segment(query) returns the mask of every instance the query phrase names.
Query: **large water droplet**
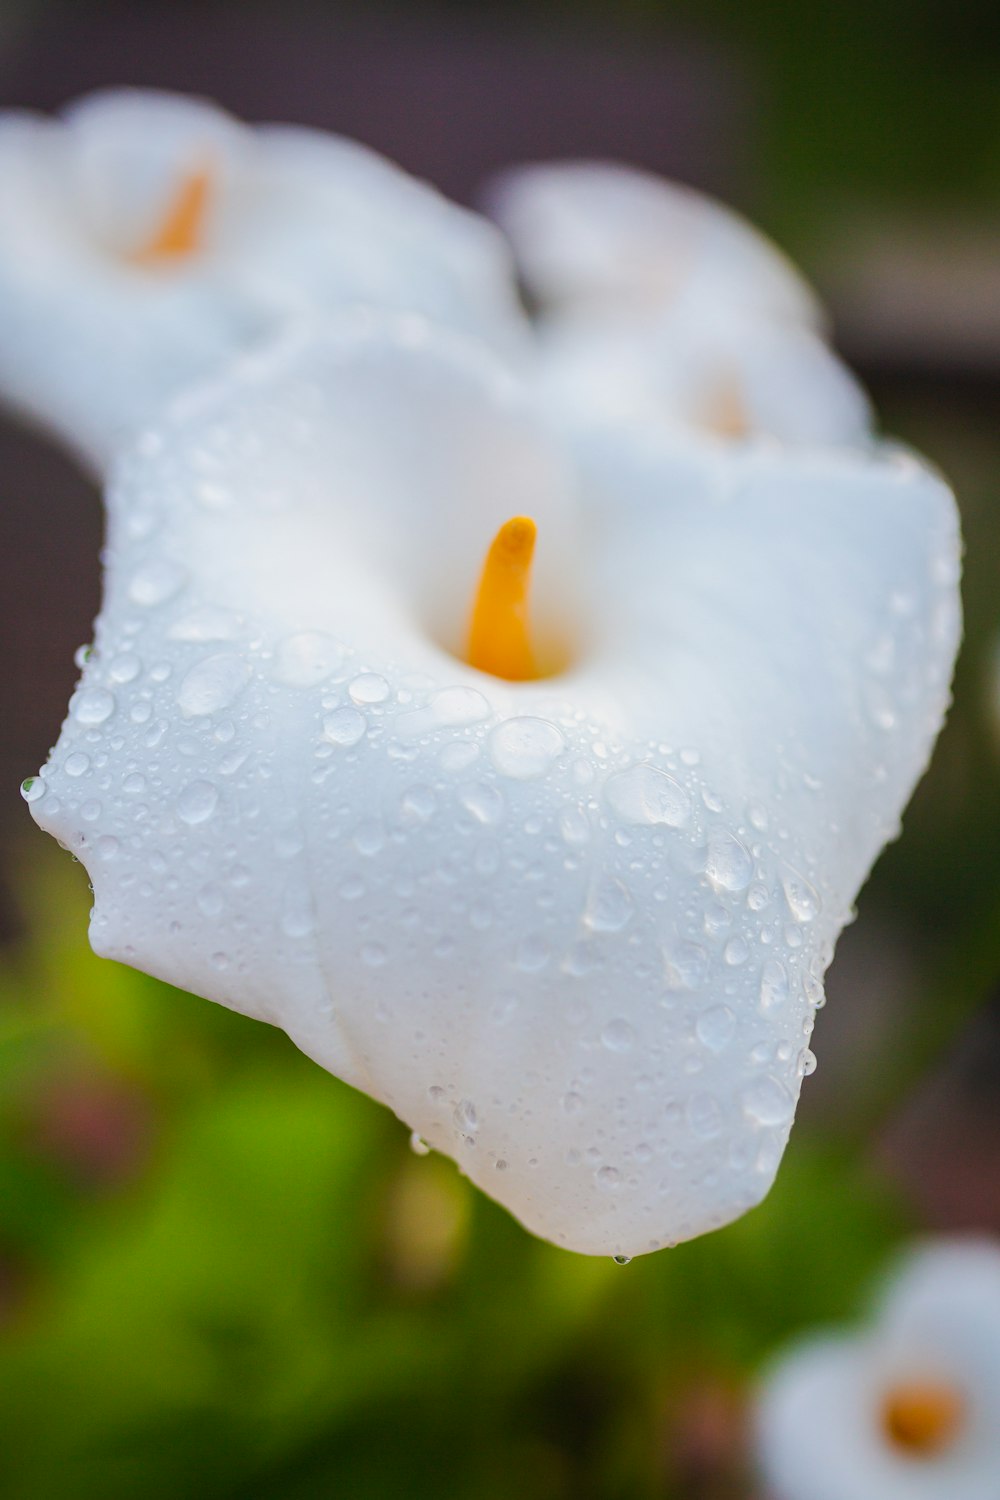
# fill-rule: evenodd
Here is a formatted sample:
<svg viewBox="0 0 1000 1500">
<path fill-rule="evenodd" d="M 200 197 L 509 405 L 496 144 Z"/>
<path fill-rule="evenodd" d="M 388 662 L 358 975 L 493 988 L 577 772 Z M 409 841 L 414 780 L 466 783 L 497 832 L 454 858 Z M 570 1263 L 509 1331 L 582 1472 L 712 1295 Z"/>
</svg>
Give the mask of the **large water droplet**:
<svg viewBox="0 0 1000 1500">
<path fill-rule="evenodd" d="M 529 780 L 545 775 L 565 748 L 565 739 L 559 729 L 548 721 L 536 717 L 524 716 L 510 719 L 497 726 L 490 735 L 489 749 L 494 765 L 503 774 L 516 780 Z"/>
<path fill-rule="evenodd" d="M 235 653 L 220 653 L 195 664 L 182 679 L 177 694 L 177 703 L 183 717 L 187 718 L 213 714 L 231 704 L 245 687 L 251 676 L 251 668 L 245 660 Z"/>
<path fill-rule="evenodd" d="M 102 724 L 114 713 L 116 705 L 115 696 L 109 691 L 102 688 L 81 688 L 74 693 L 70 701 L 69 710 L 73 718 L 82 725 L 95 726 Z"/>
<path fill-rule="evenodd" d="M 501 821 L 504 809 L 504 803 L 502 795 L 496 787 L 485 783 L 475 783 L 462 787 L 459 793 L 459 800 L 462 806 L 483 825 L 496 825 Z"/>
<path fill-rule="evenodd" d="M 304 688 L 315 686 L 327 678 L 342 665 L 345 654 L 344 648 L 336 639 L 322 632 L 301 632 L 285 638 L 277 646 L 271 672 L 272 678 L 285 685 Z"/>
<path fill-rule="evenodd" d="M 186 581 L 186 571 L 182 566 L 168 559 L 154 559 L 139 566 L 131 576 L 127 591 L 129 599 L 135 604 L 145 607 L 154 607 L 164 603 L 177 594 Z"/>
<path fill-rule="evenodd" d="M 635 1040 L 635 1032 L 632 1026 L 622 1018 L 614 1018 L 606 1024 L 601 1033 L 601 1041 L 604 1047 L 613 1052 L 622 1053 L 631 1050 Z"/>
<path fill-rule="evenodd" d="M 821 909 L 821 899 L 815 888 L 800 874 L 790 867 L 785 867 L 781 876 L 782 886 L 789 909 L 796 922 L 807 923 L 815 919 Z"/>
<path fill-rule="evenodd" d="M 356 745 L 366 733 L 367 723 L 365 718 L 356 708 L 344 706 L 325 716 L 322 725 L 324 737 L 333 744 L 345 748 Z"/>
<path fill-rule="evenodd" d="M 209 819 L 215 811 L 219 798 L 218 790 L 211 782 L 200 780 L 191 783 L 180 792 L 176 805 L 177 816 L 185 823 L 192 826 L 199 824 Z"/>
<path fill-rule="evenodd" d="M 784 1003 L 789 997 L 789 981 L 787 973 L 782 963 L 775 959 L 768 959 L 762 967 L 760 985 L 760 1006 L 766 1011 L 772 1010 Z"/>
<path fill-rule="evenodd" d="M 708 965 L 708 956 L 705 949 L 694 943 L 681 941 L 669 949 L 664 949 L 664 981 L 667 989 L 697 991 L 702 985 L 706 977 Z"/>
<path fill-rule="evenodd" d="M 753 873 L 753 859 L 744 845 L 733 834 L 723 831 L 713 835 L 709 842 L 705 868 L 705 872 L 715 888 L 735 892 L 744 890 L 750 883 Z"/>
<path fill-rule="evenodd" d="M 692 808 L 690 798 L 682 786 L 668 774 L 647 763 L 640 763 L 626 770 L 612 774 L 606 782 L 604 792 L 608 804 L 624 822 L 635 825 L 665 825 L 676 828 L 683 827 L 690 819 Z"/>
<path fill-rule="evenodd" d="M 744 1114 L 762 1126 L 779 1126 L 791 1119 L 795 1108 L 795 1100 L 782 1083 L 772 1077 L 766 1077 L 746 1092 L 743 1097 Z"/>
<path fill-rule="evenodd" d="M 385 702 L 390 694 L 389 683 L 381 676 L 374 673 L 363 673 L 354 678 L 348 688 L 349 696 L 356 705 L 375 705 Z"/>
<path fill-rule="evenodd" d="M 616 932 L 622 930 L 634 916 L 635 908 L 631 895 L 623 883 L 610 875 L 599 879 L 592 888 L 583 920 L 592 930 L 602 932 Z"/>
<path fill-rule="evenodd" d="M 725 1004 L 710 1007 L 700 1015 L 696 1023 L 696 1033 L 700 1042 L 713 1052 L 721 1052 L 729 1043 L 734 1033 L 736 1021 L 735 1013 Z"/>
</svg>

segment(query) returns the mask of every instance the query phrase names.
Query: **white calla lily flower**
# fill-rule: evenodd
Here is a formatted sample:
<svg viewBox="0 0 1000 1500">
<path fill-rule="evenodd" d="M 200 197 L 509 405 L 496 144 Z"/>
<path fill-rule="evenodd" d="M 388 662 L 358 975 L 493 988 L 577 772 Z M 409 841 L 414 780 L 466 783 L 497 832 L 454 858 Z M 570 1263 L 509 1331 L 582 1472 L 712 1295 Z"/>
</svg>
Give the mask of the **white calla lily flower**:
<svg viewBox="0 0 1000 1500">
<path fill-rule="evenodd" d="M 512 243 L 528 290 L 544 309 L 630 312 L 645 318 L 668 307 L 694 304 L 700 311 L 718 304 L 772 321 L 822 328 L 825 318 L 815 294 L 783 252 L 739 214 L 694 189 L 616 162 L 566 161 L 518 166 L 499 175 L 486 192 L 486 203 Z"/>
<path fill-rule="evenodd" d="M 739 216 L 695 191 L 619 165 L 581 162 L 518 167 L 500 178 L 490 198 L 497 217 L 512 241 L 527 287 L 539 304 L 544 381 L 561 406 L 587 405 L 600 417 L 692 427 L 730 440 L 760 435 L 791 444 L 864 445 L 871 440 L 871 411 L 863 390 L 822 338 L 822 314 L 817 299 L 781 252 Z"/>
<path fill-rule="evenodd" d="M 931 1243 L 910 1256 L 890 1284 L 871 1325 L 856 1335 L 813 1337 L 788 1353 L 767 1375 L 758 1401 L 757 1430 L 761 1468 L 775 1500 L 995 1500 L 1000 1484 L 1000 1250 L 991 1242 L 971 1239 Z"/>
<path fill-rule="evenodd" d="M 505 348 L 516 348 L 525 331 L 506 248 L 492 224 L 446 200 L 364 146 L 315 130 L 282 125 L 245 126 L 213 104 L 176 94 L 116 89 L 86 97 L 55 118 L 14 111 L 0 115 L 0 397 L 62 436 L 99 471 L 122 436 L 155 415 L 164 400 L 280 331 L 290 315 L 326 313 L 355 302 L 424 315 Z"/>
<path fill-rule="evenodd" d="M 911 456 L 728 450 L 592 428 L 547 427 L 535 399 L 480 347 L 413 319 L 393 323 L 370 314 L 286 343 L 182 402 L 122 460 L 111 488 L 105 597 L 94 646 L 51 761 L 25 792 L 36 820 L 83 860 L 94 882 L 94 948 L 282 1028 L 325 1067 L 381 1100 L 532 1230 L 578 1252 L 630 1256 L 695 1235 L 736 1217 L 767 1193 L 790 1131 L 824 970 L 860 886 L 923 770 L 945 709 L 959 629 L 957 521 L 949 489 Z M 536 526 L 537 551 L 528 619 L 523 591 Z"/>
</svg>

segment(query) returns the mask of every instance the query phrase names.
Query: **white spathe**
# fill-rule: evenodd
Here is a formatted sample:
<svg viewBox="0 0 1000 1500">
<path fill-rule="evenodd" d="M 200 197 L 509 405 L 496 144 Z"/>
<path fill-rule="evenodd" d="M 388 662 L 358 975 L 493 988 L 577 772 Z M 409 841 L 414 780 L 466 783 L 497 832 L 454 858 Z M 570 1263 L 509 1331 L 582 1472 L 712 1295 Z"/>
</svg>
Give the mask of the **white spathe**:
<svg viewBox="0 0 1000 1500">
<path fill-rule="evenodd" d="M 525 283 L 537 303 L 544 380 L 560 404 L 587 404 L 597 416 L 693 427 L 730 439 L 762 434 L 789 444 L 863 445 L 870 441 L 871 413 L 864 391 L 823 339 L 823 315 L 817 298 L 785 256 L 740 216 L 694 190 L 612 163 L 567 162 L 524 166 L 502 174 L 489 195 L 490 206 L 512 242 Z"/>
<path fill-rule="evenodd" d="M 62 437 L 100 471 L 121 437 L 157 413 L 164 400 L 274 334 L 296 315 L 314 316 L 358 301 L 401 312 L 414 311 L 485 339 L 501 349 L 515 349 L 525 333 L 506 247 L 491 223 L 455 205 L 363 146 L 319 131 L 283 125 L 245 126 L 213 104 L 185 96 L 141 90 L 115 90 L 87 96 L 54 119 L 21 111 L 0 114 L 0 397 Z M 201 243 L 191 254 L 137 264 L 135 255 L 153 240 L 186 178 L 204 172 L 208 185 Z"/>
<path fill-rule="evenodd" d="M 762 1471 L 774 1500 L 994 1500 L 1000 1490 L 1000 1249 L 990 1241 L 969 1238 L 931 1242 L 909 1254 L 889 1284 L 870 1324 L 860 1333 L 810 1337 L 780 1359 L 767 1374 L 757 1402 L 757 1445 Z M 964 1411 L 955 1435 L 936 1452 L 921 1454 L 899 1448 L 884 1428 L 883 1405 L 896 1387 L 925 1380 L 955 1390 Z"/>
<path fill-rule="evenodd" d="M 481 349 L 412 318 L 397 323 L 368 315 L 286 343 L 181 403 L 118 464 L 111 489 L 105 596 L 91 656 L 50 762 L 26 793 L 36 820 L 83 860 L 95 885 L 94 948 L 283 1028 L 322 1065 L 381 1100 L 536 1233 L 582 1253 L 635 1255 L 724 1224 L 761 1199 L 773 1180 L 792 1122 L 823 973 L 858 890 L 923 770 L 945 709 L 959 629 L 957 520 L 950 491 L 914 458 L 898 452 L 787 455 L 592 428 L 545 430 L 534 398 Z M 479 673 L 459 659 L 481 558 L 500 523 L 520 511 L 539 521 L 533 616 L 539 638 L 569 640 L 576 660 L 559 678 L 512 684 Z"/>
</svg>

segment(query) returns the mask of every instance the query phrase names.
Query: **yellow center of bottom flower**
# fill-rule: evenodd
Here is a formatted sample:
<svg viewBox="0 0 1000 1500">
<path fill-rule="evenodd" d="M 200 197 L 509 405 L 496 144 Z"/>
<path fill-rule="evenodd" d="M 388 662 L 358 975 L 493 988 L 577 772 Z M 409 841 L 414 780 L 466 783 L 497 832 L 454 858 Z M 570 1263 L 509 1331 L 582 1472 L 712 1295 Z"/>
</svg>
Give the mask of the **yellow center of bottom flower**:
<svg viewBox="0 0 1000 1500">
<path fill-rule="evenodd" d="M 159 225 L 147 242 L 129 257 L 135 264 L 144 266 L 155 265 L 187 258 L 197 253 L 203 246 L 205 221 L 213 183 L 210 171 L 202 169 L 190 172 L 181 178 L 168 203 Z"/>
<path fill-rule="evenodd" d="M 950 1446 L 961 1428 L 965 1414 L 965 1402 L 960 1392 L 948 1384 L 929 1381 L 915 1381 L 899 1384 L 888 1391 L 882 1404 L 882 1422 L 884 1431 L 893 1444 L 909 1456 L 921 1458 L 936 1456 Z"/>
<path fill-rule="evenodd" d="M 469 664 L 484 672 L 512 681 L 532 679 L 538 675 L 530 638 L 528 615 L 528 592 L 537 531 L 535 520 L 519 515 L 506 522 L 499 530 L 487 553 L 472 611 L 466 656 Z"/>
</svg>

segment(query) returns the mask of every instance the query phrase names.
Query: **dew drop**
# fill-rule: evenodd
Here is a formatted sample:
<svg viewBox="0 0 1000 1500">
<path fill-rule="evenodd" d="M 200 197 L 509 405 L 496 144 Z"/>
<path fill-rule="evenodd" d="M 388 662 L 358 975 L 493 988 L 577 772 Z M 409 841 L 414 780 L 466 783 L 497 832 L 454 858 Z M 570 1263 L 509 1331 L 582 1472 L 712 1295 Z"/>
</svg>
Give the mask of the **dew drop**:
<svg viewBox="0 0 1000 1500">
<path fill-rule="evenodd" d="M 496 769 L 502 774 L 516 780 L 530 780 L 542 776 L 550 769 L 565 747 L 565 739 L 558 728 L 546 720 L 536 717 L 522 716 L 509 719 L 497 726 L 489 736 L 489 752 Z"/>
<path fill-rule="evenodd" d="M 96 726 L 105 722 L 115 711 L 116 701 L 112 692 L 102 688 L 82 688 L 73 694 L 69 706 L 70 714 L 78 723 L 88 726 Z"/>
<path fill-rule="evenodd" d="M 621 930 L 631 921 L 635 911 L 634 903 L 628 890 L 623 883 L 610 875 L 598 880 L 592 889 L 584 916 L 584 922 L 595 932 L 616 932 Z"/>
<path fill-rule="evenodd" d="M 770 1011 L 783 1004 L 789 997 L 789 980 L 784 965 L 776 959 L 768 959 L 763 966 L 760 984 L 760 1003 L 763 1010 Z"/>
<path fill-rule="evenodd" d="M 342 666 L 345 654 L 343 646 L 331 636 L 321 632 L 301 632 L 285 638 L 277 646 L 271 672 L 272 679 L 288 686 L 303 688 L 313 687 L 324 681 Z M 380 699 L 369 699 L 372 703 Z"/>
<path fill-rule="evenodd" d="M 23 798 L 28 804 L 39 800 L 44 796 L 47 789 L 43 780 L 39 777 L 28 777 L 22 781 L 20 789 Z"/>
<path fill-rule="evenodd" d="M 357 744 L 366 733 L 367 722 L 364 716 L 355 708 L 346 706 L 335 710 L 324 717 L 322 725 L 324 738 L 332 743 L 345 749 Z"/>
<path fill-rule="evenodd" d="M 617 1265 L 624 1266 L 631 1263 L 631 1257 L 623 1254 L 617 1254 L 613 1256 L 613 1262 Z"/>
<path fill-rule="evenodd" d="M 349 696 L 356 705 L 376 705 L 386 701 L 390 693 L 389 685 L 383 677 L 374 673 L 363 673 L 353 679 L 348 688 Z"/>
<path fill-rule="evenodd" d="M 180 792 L 176 805 L 177 816 L 186 824 L 193 826 L 208 820 L 216 810 L 219 798 L 218 790 L 211 782 L 199 780 L 191 783 Z"/>
<path fill-rule="evenodd" d="M 496 787 L 483 783 L 475 783 L 461 788 L 459 798 L 461 805 L 480 823 L 489 826 L 497 825 L 502 819 L 504 808 L 503 796 Z"/>
<path fill-rule="evenodd" d="M 665 772 L 647 763 L 640 763 L 630 768 L 613 774 L 606 781 L 604 792 L 606 801 L 623 822 L 634 825 L 664 825 L 676 828 L 684 827 L 690 819 L 692 809 L 691 800 L 682 786 Z"/>
<path fill-rule="evenodd" d="M 155 559 L 139 566 L 132 575 L 127 589 L 128 597 L 132 603 L 144 607 L 154 607 L 166 602 L 177 594 L 186 580 L 186 570 L 178 564 L 168 559 Z"/>
<path fill-rule="evenodd" d="M 624 1053 L 630 1051 L 635 1041 L 635 1032 L 632 1026 L 622 1018 L 614 1018 L 606 1024 L 601 1033 L 601 1043 L 607 1050 L 617 1053 Z"/>
<path fill-rule="evenodd" d="M 709 842 L 705 868 L 705 872 L 713 886 L 717 889 L 735 892 L 744 890 L 750 883 L 753 873 L 753 861 L 749 852 L 739 839 L 726 831 L 713 835 Z"/>
<path fill-rule="evenodd" d="M 696 991 L 702 986 L 707 975 L 708 963 L 708 956 L 705 949 L 695 943 L 681 942 L 669 950 L 664 950 L 665 984 L 668 989 Z"/>
<path fill-rule="evenodd" d="M 251 676 L 251 668 L 248 662 L 235 653 L 221 653 L 209 657 L 191 667 L 182 680 L 177 693 L 177 703 L 183 718 L 209 715 L 229 706 L 243 690 Z"/>
<path fill-rule="evenodd" d="M 411 1133 L 409 1140 L 409 1145 L 412 1152 L 419 1157 L 425 1157 L 429 1155 L 431 1151 L 431 1147 L 428 1143 L 417 1131 Z"/>
<path fill-rule="evenodd" d="M 73 778 L 77 778 L 85 774 L 90 768 L 90 757 L 80 752 L 74 752 L 67 757 L 64 766 L 66 774 Z"/>
<path fill-rule="evenodd" d="M 108 665 L 108 677 L 117 684 L 125 685 L 135 680 L 139 674 L 142 666 L 140 658 L 134 653 L 126 652 L 115 656 Z"/>
<path fill-rule="evenodd" d="M 736 1021 L 735 1013 L 725 1004 L 710 1007 L 700 1015 L 696 1023 L 696 1033 L 698 1040 L 712 1052 L 721 1052 L 729 1043 L 734 1033 Z"/>
<path fill-rule="evenodd" d="M 766 1077 L 746 1092 L 743 1097 L 743 1108 L 746 1115 L 762 1126 L 779 1126 L 791 1119 L 795 1108 L 795 1101 L 784 1085 L 774 1078 Z"/>
<path fill-rule="evenodd" d="M 782 873 L 781 880 L 788 908 L 796 922 L 807 923 L 815 919 L 821 909 L 821 900 L 817 891 L 804 877 L 790 867 L 786 867 Z"/>
</svg>

